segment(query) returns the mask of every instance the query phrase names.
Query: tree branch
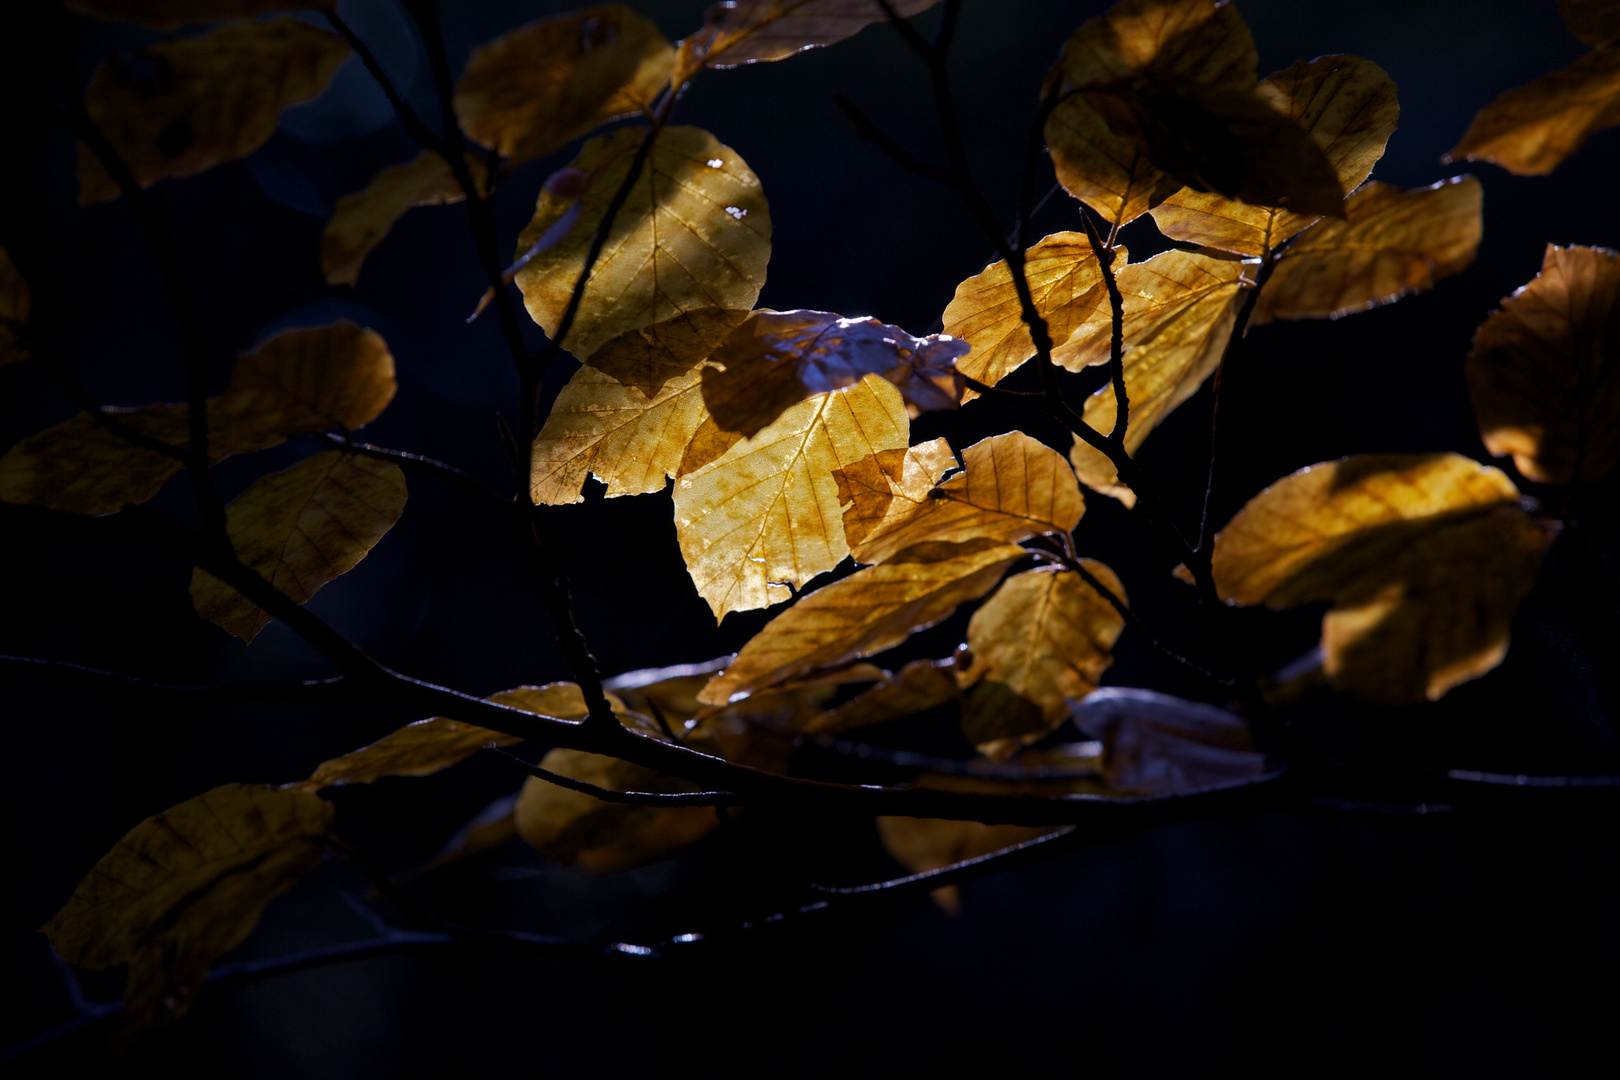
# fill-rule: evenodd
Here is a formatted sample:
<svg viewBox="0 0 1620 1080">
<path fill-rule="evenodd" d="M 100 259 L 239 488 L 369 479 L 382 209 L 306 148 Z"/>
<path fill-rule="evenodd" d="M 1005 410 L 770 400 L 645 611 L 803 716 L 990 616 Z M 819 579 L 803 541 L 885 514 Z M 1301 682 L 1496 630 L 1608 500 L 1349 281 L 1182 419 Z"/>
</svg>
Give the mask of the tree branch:
<svg viewBox="0 0 1620 1080">
<path fill-rule="evenodd" d="M 455 151 L 447 139 L 442 139 L 429 128 L 398 92 L 375 56 L 366 44 L 333 8 L 322 12 L 328 22 L 358 56 L 387 99 L 404 126 L 424 147 L 440 155 L 449 163 Z"/>
<path fill-rule="evenodd" d="M 385 448 L 369 443 L 357 443 L 346 435 L 324 432 L 315 436 L 333 446 L 359 455 L 398 463 L 447 477 L 480 500 L 497 508 L 509 516 L 516 508 L 514 503 L 481 483 L 477 478 L 456 466 L 419 454 Z"/>
<path fill-rule="evenodd" d="M 680 793 L 659 793 L 611 789 L 575 779 L 530 763 L 515 753 L 498 746 L 490 746 L 485 748 L 518 764 L 530 775 L 567 789 L 589 795 L 604 802 L 655 807 L 717 806 L 740 805 L 742 801 L 734 793 L 719 791 Z"/>
</svg>

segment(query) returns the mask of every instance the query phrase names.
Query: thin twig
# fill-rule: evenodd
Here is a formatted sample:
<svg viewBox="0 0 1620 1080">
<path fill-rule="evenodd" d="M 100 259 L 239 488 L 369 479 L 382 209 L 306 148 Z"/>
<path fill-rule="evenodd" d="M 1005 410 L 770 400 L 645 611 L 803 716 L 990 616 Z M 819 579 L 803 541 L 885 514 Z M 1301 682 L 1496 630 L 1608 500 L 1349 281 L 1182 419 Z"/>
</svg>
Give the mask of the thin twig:
<svg viewBox="0 0 1620 1080">
<path fill-rule="evenodd" d="M 1276 260 L 1269 248 L 1262 258 L 1252 288 L 1247 292 L 1212 378 L 1212 396 L 1208 467 L 1195 549 L 1202 554 L 1207 550 L 1209 539 L 1209 514 L 1215 482 L 1219 423 L 1223 374 L 1236 349 L 1237 344 L 1243 337 L 1260 294 L 1275 269 Z"/>
<path fill-rule="evenodd" d="M 424 147 L 438 154 L 449 162 L 454 151 L 449 142 L 432 132 L 398 92 L 370 48 L 334 10 L 324 10 L 323 14 L 328 22 L 358 56 L 387 99 L 404 126 Z"/>
<path fill-rule="evenodd" d="M 509 513 L 515 509 L 514 503 L 483 484 L 474 476 L 458 467 L 420 454 L 381 447 L 374 444 L 356 442 L 345 435 L 325 431 L 316 436 L 333 446 L 362 456 L 391 461 L 445 476 L 481 500 L 498 508 L 504 513 Z"/>
<path fill-rule="evenodd" d="M 1109 434 L 1109 440 L 1116 445 L 1121 453 L 1128 453 L 1125 442 L 1129 420 L 1129 403 L 1123 363 L 1123 301 L 1112 266 L 1114 251 L 1104 245 L 1085 206 L 1081 203 L 1080 216 L 1109 298 L 1111 321 L 1109 368 L 1116 406 L 1114 427 Z"/>
<path fill-rule="evenodd" d="M 530 775 L 564 788 L 592 796 L 604 802 L 655 807 L 718 806 L 742 805 L 743 800 L 731 792 L 715 791 L 680 793 L 660 793 L 611 789 L 572 778 L 531 763 L 515 753 L 498 746 L 491 746 L 486 749 L 517 763 Z"/>
<path fill-rule="evenodd" d="M 321 704 L 357 700 L 358 689 L 342 677 L 296 682 L 273 682 L 247 681 L 192 685 L 166 684 L 59 660 L 0 655 L 0 672 L 52 683 L 129 694 L 180 698 L 199 704 L 272 703 Z"/>
</svg>

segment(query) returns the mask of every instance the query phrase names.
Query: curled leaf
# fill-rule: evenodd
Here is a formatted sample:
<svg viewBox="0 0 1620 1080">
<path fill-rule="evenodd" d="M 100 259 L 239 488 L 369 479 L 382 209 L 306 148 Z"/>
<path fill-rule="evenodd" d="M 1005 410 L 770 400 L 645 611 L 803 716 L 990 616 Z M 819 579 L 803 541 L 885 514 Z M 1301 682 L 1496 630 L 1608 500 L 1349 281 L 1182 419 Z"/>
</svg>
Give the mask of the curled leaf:
<svg viewBox="0 0 1620 1080">
<path fill-rule="evenodd" d="M 27 359 L 28 351 L 19 331 L 26 327 L 31 315 L 31 294 L 27 281 L 18 270 L 8 252 L 0 247 L 0 366 Z"/>
<path fill-rule="evenodd" d="M 1596 133 L 1620 122 L 1620 44 L 1612 41 L 1595 48 L 1564 69 L 1550 73 L 1526 85 L 1505 91 L 1476 115 L 1462 139 L 1442 160 L 1486 160 L 1518 175 L 1547 175 Z"/>
<path fill-rule="evenodd" d="M 810 48 L 832 44 L 855 34 L 867 26 L 888 19 L 888 15 L 875 0 L 723 0 L 708 8 L 702 28 L 679 44 L 679 55 L 674 82 L 681 85 L 704 67 L 728 68 L 752 62 L 780 60 Z M 938 0 L 891 0 L 890 6 L 898 18 L 907 18 L 934 5 Z"/>
<path fill-rule="evenodd" d="M 392 400 L 397 388 L 394 359 L 381 335 L 344 320 L 330 326 L 282 332 L 264 342 L 257 350 L 239 357 L 218 410 L 231 447 L 271 446 L 295 434 L 335 429 L 350 432 L 375 420 Z"/>
<path fill-rule="evenodd" d="M 409 162 L 387 166 L 364 188 L 339 199 L 321 237 L 321 268 L 327 284 L 356 284 L 364 260 L 409 209 L 419 206 L 453 204 L 465 199 L 465 193 L 448 163 L 434 151 L 425 150 Z M 471 157 L 467 160 L 476 179 L 484 172 L 482 164 Z"/>
<path fill-rule="evenodd" d="M 1215 706 L 1193 702 L 1147 690 L 1111 687 L 1100 689 L 1071 704 L 1075 725 L 1081 732 L 1103 742 L 1102 775 L 1110 787 L 1146 794 L 1164 794 L 1236 782 L 1265 774 L 1265 756 L 1255 752 L 1246 723 L 1239 717 Z"/>
</svg>

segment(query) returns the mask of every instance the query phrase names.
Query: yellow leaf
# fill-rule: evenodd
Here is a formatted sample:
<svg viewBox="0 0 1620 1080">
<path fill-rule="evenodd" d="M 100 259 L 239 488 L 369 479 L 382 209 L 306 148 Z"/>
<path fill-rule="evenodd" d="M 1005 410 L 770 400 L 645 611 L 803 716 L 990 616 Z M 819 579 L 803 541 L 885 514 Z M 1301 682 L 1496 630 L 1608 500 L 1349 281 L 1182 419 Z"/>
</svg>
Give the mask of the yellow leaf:
<svg viewBox="0 0 1620 1080">
<path fill-rule="evenodd" d="M 244 157 L 271 138 L 282 109 L 319 95 L 350 50 L 338 37 L 286 17 L 268 22 L 228 23 L 196 38 L 160 43 L 138 51 L 131 60 L 116 54 L 100 66 L 85 92 L 86 110 L 142 186 L 164 178 L 192 176 L 222 163 Z M 80 201 L 87 204 L 117 197 L 120 189 L 92 152 L 81 144 L 79 156 Z"/>
<path fill-rule="evenodd" d="M 583 361 L 612 338 L 702 308 L 751 310 L 764 282 L 771 232 L 769 213 L 759 182 L 740 157 L 704 130 L 672 126 L 658 133 L 641 171 L 616 217 L 592 272 L 576 318 L 561 345 Z M 626 128 L 588 141 L 570 167 L 587 174 L 577 221 L 558 242 L 535 256 L 516 276 L 530 314 L 547 333 L 555 335 L 601 221 L 625 179 L 647 128 Z M 533 219 L 520 238 L 518 253 L 527 252 L 576 202 L 542 189 Z"/>
<path fill-rule="evenodd" d="M 878 817 L 876 822 L 880 838 L 885 849 L 895 861 L 912 873 L 924 873 L 1016 845 L 1051 832 L 1053 828 L 1015 825 L 988 825 L 977 822 L 899 817 Z M 955 914 L 961 909 L 958 888 L 953 885 L 933 890 L 933 897 L 947 913 Z"/>
<path fill-rule="evenodd" d="M 129 21 L 160 29 L 171 29 L 192 22 L 209 22 L 230 19 L 245 19 L 268 13 L 312 9 L 335 11 L 335 0 L 66 0 L 65 6 L 70 10 L 101 19 Z"/>
<path fill-rule="evenodd" d="M 29 323 L 31 312 L 31 293 L 26 280 L 17 269 L 8 252 L 0 247 L 0 366 L 27 359 L 28 351 L 18 331 Z"/>
<path fill-rule="evenodd" d="M 267 902 L 319 863 L 334 811 L 330 804 L 307 792 L 231 783 L 180 804 L 135 826 L 86 876 L 62 910 L 43 928 L 60 956 L 77 966 L 97 970 L 127 962 L 130 967 L 124 994 L 125 1011 L 132 1025 L 146 1026 L 178 1018 L 190 1008 L 214 959 L 245 940 Z"/>
<path fill-rule="evenodd" d="M 1620 292 L 1620 255 L 1606 248 L 1548 246 L 1539 275 L 1509 298 L 1477 330 L 1466 373 L 1482 438 L 1492 455 L 1512 455 L 1519 472 L 1533 481 L 1558 484 L 1590 483 L 1620 464 L 1620 358 L 1615 352 L 1616 299 Z"/>
<path fill-rule="evenodd" d="M 984 540 L 966 544 L 932 543 L 914 546 L 882 565 L 868 567 L 800 598 L 750 640 L 726 669 L 714 677 L 699 696 L 702 701 L 718 705 L 821 668 L 828 668 L 882 651 L 949 616 L 958 605 L 986 594 L 1011 564 L 1027 554 L 1019 547 Z"/>
<path fill-rule="evenodd" d="M 1123 617 L 1075 571 L 1040 569 L 1011 576 L 972 616 L 966 644 L 971 658 L 958 672 L 960 684 L 966 691 L 961 724 L 968 739 L 993 757 L 1002 757 L 1059 726 L 1069 715 L 1068 700 L 1082 698 L 1096 688 L 1104 671 L 1112 664 L 1112 649 L 1124 626 Z M 1105 564 L 1085 559 L 1084 566 L 1122 601 L 1126 596 L 1118 578 Z"/>
<path fill-rule="evenodd" d="M 1559 9 L 1569 30 L 1582 41 L 1590 45 L 1599 45 L 1620 37 L 1620 4 L 1613 0 L 1559 0 Z"/>
<path fill-rule="evenodd" d="M 822 713 L 803 727 L 807 733 L 835 733 L 873 725 L 921 712 L 957 699 L 958 685 L 954 658 L 937 661 L 920 660 L 907 664 L 889 680 L 867 690 L 829 712 Z"/>
<path fill-rule="evenodd" d="M 1251 327 L 1276 319 L 1337 317 L 1394 301 L 1402 296 L 1432 288 L 1439 279 L 1458 273 L 1472 262 L 1482 235 L 1482 188 L 1476 179 L 1464 176 L 1408 192 L 1375 182 L 1365 185 L 1347 200 L 1347 220 L 1325 220 L 1305 231 L 1285 253 L 1262 291 L 1250 320 Z"/>
<path fill-rule="evenodd" d="M 1395 85 L 1378 65 L 1355 56 L 1335 55 L 1299 62 L 1259 83 L 1258 92 L 1269 104 L 1301 125 L 1323 150 L 1336 173 L 1343 193 L 1348 196 L 1364 181 L 1383 152 L 1400 116 Z M 1214 193 L 1183 188 L 1150 210 L 1160 231 L 1175 240 L 1251 256 L 1262 256 L 1312 224 L 1318 218 L 1269 207 L 1252 206 Z"/>
<path fill-rule="evenodd" d="M 713 4 L 706 12 L 702 29 L 680 42 L 675 84 L 682 84 L 704 67 L 728 68 L 751 62 L 780 60 L 806 49 L 832 44 L 856 34 L 866 26 L 889 18 L 881 6 L 873 0 L 729 0 Z M 890 6 L 900 18 L 907 18 L 934 5 L 938 0 L 891 0 Z"/>
<path fill-rule="evenodd" d="M 648 109 L 668 84 L 675 51 L 654 24 L 621 3 L 598 5 L 530 23 L 475 49 L 455 90 L 454 107 L 467 136 L 517 162 L 542 156 L 614 118 Z"/>
<path fill-rule="evenodd" d="M 1514 611 L 1533 584 L 1543 554 L 1552 537 L 1550 528 L 1520 507 L 1518 491 L 1503 473 L 1454 454 L 1363 455 L 1307 468 L 1281 480 L 1253 498 L 1216 537 L 1213 572 L 1220 595 L 1231 602 L 1283 608 L 1323 599 L 1334 603 L 1323 622 L 1324 668 L 1331 682 L 1353 695 L 1379 703 L 1395 704 L 1441 697 L 1452 686 L 1490 671 L 1505 655 Z"/>
<path fill-rule="evenodd" d="M 678 476 L 674 489 L 675 520 L 683 558 L 697 588 L 720 620 L 729 611 L 765 607 L 789 596 L 788 581 L 796 587 L 836 565 L 848 552 L 841 525 L 840 494 L 834 472 L 878 451 L 904 449 L 909 437 L 909 424 L 899 390 L 880 377 L 870 376 L 844 390 L 816 396 L 792 407 L 768 427 L 695 470 Z"/>
<path fill-rule="evenodd" d="M 649 399 L 656 396 L 668 380 L 686 375 L 710 355 L 751 313 L 745 310 L 698 308 L 665 321 L 626 332 L 604 344 L 590 356 L 589 365 L 628 387 L 634 387 Z"/>
<path fill-rule="evenodd" d="M 1620 43 L 1609 42 L 1594 49 L 1567 67 L 1538 78 L 1527 85 L 1506 91 L 1477 114 L 1462 139 L 1443 160 L 1485 160 L 1518 175 L 1547 175 L 1596 133 L 1620 122 Z"/>
<path fill-rule="evenodd" d="M 345 320 L 326 327 L 282 332 L 266 341 L 255 351 L 238 357 L 219 410 L 228 446 L 236 450 L 277 444 L 291 435 L 333 429 L 352 431 L 372 422 L 391 401 L 397 389 L 394 360 L 382 336 Z"/>
<path fill-rule="evenodd" d="M 908 449 L 898 477 L 883 469 L 898 456 L 892 451 L 867 458 L 837 473 L 841 501 L 849 503 L 844 512 L 845 534 L 856 562 L 880 563 L 913 544 L 929 541 L 961 542 L 983 538 L 1010 543 L 1038 534 L 1072 532 L 1084 511 L 1083 500 L 1071 470 L 1060 454 L 1022 432 L 1013 431 L 978 442 L 963 452 L 964 469 L 941 484 L 939 477 L 956 462 L 943 438 Z"/>
<path fill-rule="evenodd" d="M 424 151 L 409 162 L 387 166 L 364 188 L 339 199 L 322 235 L 321 266 L 327 284 L 356 284 L 365 258 L 384 239 L 397 221 L 412 207 L 459 203 L 466 195 L 446 160 L 433 151 Z M 479 183 L 484 184 L 482 163 L 469 156 L 468 163 Z"/>
<path fill-rule="evenodd" d="M 396 464 L 330 451 L 313 456 L 284 471 L 261 478 L 227 506 L 227 527 L 232 545 L 240 559 L 294 601 L 303 604 L 325 584 L 355 567 L 402 515 L 406 498 L 405 478 Z M 191 595 L 198 614 L 249 642 L 272 616 L 200 567 L 192 574 Z"/>
</svg>

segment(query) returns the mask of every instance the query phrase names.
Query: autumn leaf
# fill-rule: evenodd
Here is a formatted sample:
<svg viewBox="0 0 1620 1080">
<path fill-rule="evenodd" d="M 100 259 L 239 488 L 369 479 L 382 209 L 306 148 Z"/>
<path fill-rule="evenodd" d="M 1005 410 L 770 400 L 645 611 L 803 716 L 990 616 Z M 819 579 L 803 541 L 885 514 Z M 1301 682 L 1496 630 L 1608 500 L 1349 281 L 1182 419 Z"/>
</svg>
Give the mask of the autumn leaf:
<svg viewBox="0 0 1620 1080">
<path fill-rule="evenodd" d="M 308 458 L 282 472 L 261 478 L 227 506 L 227 531 L 238 558 L 293 601 L 302 604 L 327 583 L 356 566 L 402 515 L 406 498 L 405 479 L 397 464 L 330 451 Z M 192 574 L 191 595 L 198 614 L 249 642 L 273 616 L 200 567 Z"/>
<path fill-rule="evenodd" d="M 696 587 L 720 620 L 730 611 L 764 607 L 789 597 L 788 581 L 797 587 L 836 565 L 848 552 L 841 525 L 840 492 L 834 472 L 876 452 L 905 448 L 910 426 L 899 390 L 878 376 L 868 376 L 852 387 L 806 400 L 785 411 L 773 424 L 688 473 L 685 462 L 674 488 L 675 521 L 682 554 Z"/>
<path fill-rule="evenodd" d="M 759 182 L 740 157 L 704 130 L 670 126 L 657 133 L 643 167 L 618 213 L 592 271 L 577 316 L 561 344 L 582 361 L 614 337 L 702 308 L 751 310 L 763 284 L 772 235 L 769 213 Z M 547 333 L 555 336 L 600 223 L 629 171 L 647 128 L 624 128 L 588 141 L 570 167 L 587 175 L 576 222 L 560 240 L 531 259 L 516 276 L 530 314 Z M 543 189 L 533 219 L 520 238 L 518 253 L 527 252 L 576 202 Z"/>
<path fill-rule="evenodd" d="M 1395 704 L 1439 698 L 1451 687 L 1492 670 L 1505 655 L 1514 611 L 1533 585 L 1553 529 L 1521 507 L 1518 491 L 1503 473 L 1454 454 L 1362 455 L 1310 467 L 1282 479 L 1252 499 L 1216 537 L 1213 568 L 1217 589 L 1228 602 L 1284 608 L 1322 599 L 1334 604 L 1323 620 L 1324 669 L 1335 686 L 1374 703 Z"/>
<path fill-rule="evenodd" d="M 911 873 L 925 873 L 1017 845 L 1054 831 L 1049 827 L 998 824 L 989 826 L 978 822 L 900 817 L 878 817 L 876 822 L 881 842 L 890 856 Z M 933 899 L 948 913 L 955 914 L 960 910 L 959 889 L 951 885 L 932 890 Z"/>
<path fill-rule="evenodd" d="M 657 96 L 667 87 L 674 62 L 674 50 L 654 24 L 621 3 L 599 5 L 532 22 L 475 49 L 454 93 L 454 109 L 468 137 L 516 162 L 541 157 L 610 120 L 650 109 Z"/>
<path fill-rule="evenodd" d="M 330 430 L 353 431 L 375 420 L 392 400 L 397 388 L 394 359 L 381 335 L 344 320 L 325 327 L 287 331 L 268 339 L 253 352 L 238 357 L 219 410 L 226 433 L 226 445 L 233 450 L 274 445 L 295 434 Z"/>
<path fill-rule="evenodd" d="M 1395 85 L 1378 65 L 1356 56 L 1334 55 L 1300 62 L 1261 81 L 1257 93 L 1277 110 L 1290 117 L 1312 136 L 1333 167 L 1344 195 L 1348 196 L 1365 180 L 1382 154 L 1400 116 Z M 1171 239 L 1255 257 L 1264 256 L 1319 219 L 1271 207 L 1252 206 L 1214 193 L 1183 188 L 1150 209 L 1157 227 Z"/>
<path fill-rule="evenodd" d="M 1539 78 L 1526 85 L 1505 91 L 1476 115 L 1462 139 L 1442 161 L 1486 160 L 1518 175 L 1547 175 L 1596 133 L 1620 122 L 1620 43 L 1608 42 L 1593 49 L 1569 66 Z"/>
<path fill-rule="evenodd" d="M 77 966 L 97 971 L 123 962 L 130 965 L 123 1000 L 128 1023 L 139 1028 L 179 1018 L 190 1008 L 213 961 L 248 937 L 266 903 L 318 864 L 333 816 L 332 806 L 309 792 L 228 783 L 137 824 L 85 877 L 62 910 L 43 928 L 60 957 Z"/>
<path fill-rule="evenodd" d="M 807 733 L 820 734 L 837 733 L 886 722 L 918 713 L 955 700 L 960 695 L 954 657 L 937 661 L 919 660 L 905 665 L 891 679 L 872 687 L 834 709 L 818 716 L 803 728 Z"/>
<path fill-rule="evenodd" d="M 1474 177 L 1460 177 L 1408 192 L 1375 182 L 1365 185 L 1347 200 L 1347 220 L 1325 220 L 1305 231 L 1283 255 L 1260 295 L 1249 323 L 1253 327 L 1275 319 L 1338 317 L 1394 301 L 1400 297 L 1432 288 L 1439 279 L 1454 275 L 1472 263 L 1482 236 L 1482 187 Z"/>
<path fill-rule="evenodd" d="M 650 399 L 657 396 L 667 381 L 686 375 L 710 356 L 735 328 L 750 317 L 750 311 L 712 308 L 698 308 L 658 323 L 628 331 L 602 345 L 589 358 L 588 364 L 627 387 L 633 387 Z"/>
<path fill-rule="evenodd" d="M 24 360 L 29 354 L 20 332 L 28 324 L 31 314 L 31 294 L 27 281 L 18 270 L 8 252 L 0 247 L 0 366 Z"/>
<path fill-rule="evenodd" d="M 180 459 L 134 444 L 108 430 L 85 412 L 69 420 L 20 441 L 0 459 L 0 502 L 43 506 L 56 510 L 93 516 L 114 513 L 129 505 L 151 499 L 182 466 Z M 188 439 L 187 406 L 166 404 L 133 409 L 106 409 L 108 414 L 138 433 L 183 449 Z"/>
<path fill-rule="evenodd" d="M 872 0 L 727 0 L 712 5 L 706 12 L 703 27 L 680 44 L 674 83 L 679 86 L 704 67 L 729 68 L 752 62 L 780 60 L 807 49 L 832 44 L 856 34 L 870 24 L 889 18 L 881 5 Z M 907 18 L 934 5 L 938 0 L 891 0 L 890 6 L 897 17 Z"/>
<path fill-rule="evenodd" d="M 1478 329 L 1465 373 L 1483 441 L 1492 455 L 1512 455 L 1518 471 L 1533 481 L 1558 484 L 1590 483 L 1620 464 L 1620 311 L 1615 310 L 1620 287 L 1620 255 L 1608 248 L 1547 246 L 1540 273 L 1511 296 Z"/>
<path fill-rule="evenodd" d="M 1034 535 L 1072 532 L 1085 508 L 1071 469 L 1058 452 L 1016 430 L 978 442 L 963 452 L 964 469 L 941 483 L 940 477 L 957 463 L 944 438 L 907 449 L 903 457 L 892 450 L 873 455 L 835 473 L 844 509 L 844 531 L 855 560 L 864 563 L 881 563 L 910 545 L 930 541 L 962 542 L 983 538 L 1012 543 Z"/>
<path fill-rule="evenodd" d="M 1103 742 L 1102 776 L 1112 788 L 1146 794 L 1165 794 L 1236 782 L 1260 776 L 1266 771 L 1265 755 L 1255 752 L 1245 721 L 1221 708 L 1142 689 L 1111 687 L 1094 691 L 1071 707 L 1078 730 Z"/>
<path fill-rule="evenodd" d="M 986 540 L 965 544 L 935 543 L 916 545 L 883 564 L 866 568 L 800 598 L 751 639 L 727 668 L 711 680 L 699 699 L 717 705 L 820 668 L 828 668 L 882 651 L 949 616 L 958 605 L 988 593 L 1009 566 L 1027 553 L 1019 547 Z"/>
<path fill-rule="evenodd" d="M 231 19 L 245 19 L 269 13 L 313 9 L 327 11 L 336 10 L 335 0 L 160 0 L 65 0 L 65 6 L 70 10 L 101 19 L 135 22 L 158 29 L 171 29 L 193 22 L 210 22 Z"/>
<path fill-rule="evenodd" d="M 406 212 L 413 207 L 459 203 L 466 195 L 449 164 L 437 152 L 425 150 L 409 162 L 387 166 L 364 188 L 339 199 L 321 237 L 321 268 L 327 284 L 356 284 L 364 260 Z M 467 161 L 476 181 L 483 183 L 484 166 L 471 156 Z"/>
<path fill-rule="evenodd" d="M 267 22 L 229 22 L 198 37 L 156 44 L 128 56 L 115 55 L 100 65 L 85 92 L 85 105 L 90 117 L 143 187 L 169 177 L 186 177 L 249 154 L 271 138 L 282 109 L 319 95 L 350 50 L 338 37 L 287 17 Z M 81 144 L 79 156 L 80 201 L 90 203 L 118 197 L 119 187 L 92 152 Z"/>
<path fill-rule="evenodd" d="M 958 669 L 959 682 L 966 692 L 962 713 L 962 728 L 969 741 L 994 758 L 1005 758 L 1024 744 L 1052 730 L 1069 717 L 1068 699 L 1079 699 L 1096 689 L 1103 672 L 1112 664 L 1112 649 L 1124 626 L 1123 617 L 1075 571 L 1043 568 L 1011 576 L 972 616 L 966 642 L 970 659 Z M 1083 559 L 1085 568 L 1123 602 L 1126 594 L 1117 576 L 1105 564 Z"/>
</svg>

